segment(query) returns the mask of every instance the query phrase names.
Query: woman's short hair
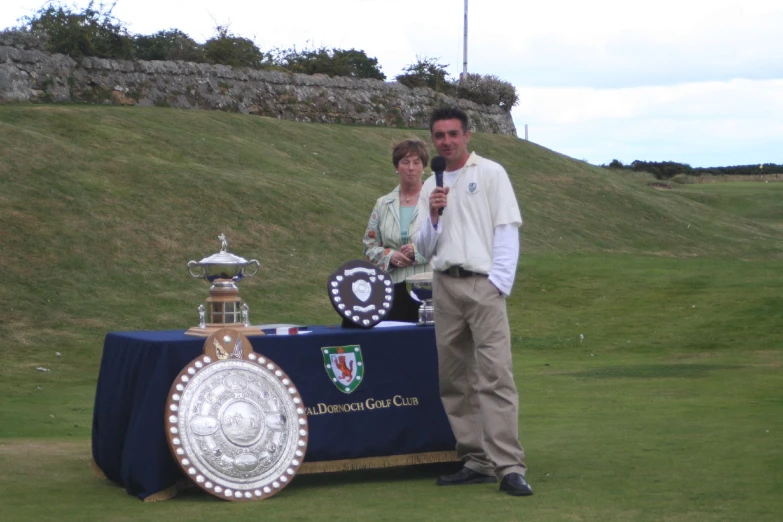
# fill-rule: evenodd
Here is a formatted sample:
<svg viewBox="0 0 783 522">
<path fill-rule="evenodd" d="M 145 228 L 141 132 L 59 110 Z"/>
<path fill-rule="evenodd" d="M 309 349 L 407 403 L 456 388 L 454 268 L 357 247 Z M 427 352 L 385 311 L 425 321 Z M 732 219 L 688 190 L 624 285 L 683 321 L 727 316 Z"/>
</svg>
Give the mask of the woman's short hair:
<svg viewBox="0 0 783 522">
<path fill-rule="evenodd" d="M 392 158 L 395 168 L 397 168 L 400 161 L 404 158 L 411 154 L 417 155 L 425 166 L 428 164 L 429 156 L 427 144 L 423 141 L 417 138 L 407 139 L 396 144 L 393 149 Z"/>
</svg>

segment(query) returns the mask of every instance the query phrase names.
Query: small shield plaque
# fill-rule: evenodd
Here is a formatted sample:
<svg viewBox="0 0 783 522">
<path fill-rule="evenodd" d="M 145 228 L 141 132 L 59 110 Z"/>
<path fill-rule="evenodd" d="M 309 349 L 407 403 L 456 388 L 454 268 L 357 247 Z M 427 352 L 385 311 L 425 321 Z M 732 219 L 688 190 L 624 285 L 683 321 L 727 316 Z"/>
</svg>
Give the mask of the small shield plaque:
<svg viewBox="0 0 783 522">
<path fill-rule="evenodd" d="M 353 260 L 343 264 L 330 276 L 327 284 L 330 300 L 338 314 L 361 328 L 371 328 L 381 321 L 390 309 L 390 303 L 393 292 L 393 286 L 388 274 L 369 262 L 362 260 Z"/>
</svg>

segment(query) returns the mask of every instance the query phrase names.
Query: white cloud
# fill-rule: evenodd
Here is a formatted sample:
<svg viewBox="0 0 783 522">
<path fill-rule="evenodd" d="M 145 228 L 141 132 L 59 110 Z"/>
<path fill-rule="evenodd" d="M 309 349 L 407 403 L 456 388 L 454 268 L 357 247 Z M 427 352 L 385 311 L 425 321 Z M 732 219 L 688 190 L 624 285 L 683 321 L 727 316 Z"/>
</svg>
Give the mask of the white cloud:
<svg viewBox="0 0 783 522">
<path fill-rule="evenodd" d="M 521 104 L 512 111 L 519 135 L 524 135 L 524 123 L 529 124 L 529 139 L 564 154 L 596 164 L 606 163 L 616 158 L 627 164 L 634 160 L 678 161 L 697 166 L 716 166 L 732 164 L 751 164 L 765 162 L 781 163 L 783 136 L 783 80 L 736 80 L 732 81 L 617 89 L 568 88 L 525 88 L 519 90 Z"/>
<path fill-rule="evenodd" d="M 783 64 L 777 57 L 783 54 L 783 40 L 778 35 L 783 24 L 783 3 L 759 0 L 744 2 L 660 1 L 642 5 L 636 2 L 597 1 L 580 3 L 554 0 L 538 4 L 527 11 L 527 3 L 515 3 L 509 14 L 498 21 L 494 32 L 478 36 L 487 39 L 474 56 L 478 67 L 491 71 L 503 68 L 511 73 L 505 77 L 517 85 L 615 87 L 670 84 L 715 80 L 724 81 L 736 78 L 763 79 L 783 77 Z"/>
</svg>

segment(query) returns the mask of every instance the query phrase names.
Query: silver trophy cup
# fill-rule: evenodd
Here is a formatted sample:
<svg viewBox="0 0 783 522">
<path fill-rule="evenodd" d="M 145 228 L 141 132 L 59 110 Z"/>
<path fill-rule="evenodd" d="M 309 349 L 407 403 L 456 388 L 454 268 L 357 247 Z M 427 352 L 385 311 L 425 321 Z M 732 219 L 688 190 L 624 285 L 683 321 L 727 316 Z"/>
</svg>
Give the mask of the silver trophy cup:
<svg viewBox="0 0 783 522">
<path fill-rule="evenodd" d="M 434 325 L 434 310 L 432 302 L 432 283 L 433 275 L 431 271 L 410 276 L 406 280 L 406 288 L 413 299 L 421 303 L 418 312 L 418 325 Z"/>
<path fill-rule="evenodd" d="M 225 237 L 222 233 L 218 238 L 221 242 L 221 251 L 198 261 L 190 261 L 187 266 L 188 271 L 192 277 L 205 280 L 212 284 L 209 290 L 210 296 L 206 300 L 206 310 L 203 306 L 199 306 L 199 329 L 212 328 L 230 324 L 241 326 L 249 326 L 249 309 L 239 296 L 237 284 L 242 278 L 254 276 L 259 268 L 259 262 L 255 258 L 249 261 L 227 251 L 228 244 Z"/>
</svg>

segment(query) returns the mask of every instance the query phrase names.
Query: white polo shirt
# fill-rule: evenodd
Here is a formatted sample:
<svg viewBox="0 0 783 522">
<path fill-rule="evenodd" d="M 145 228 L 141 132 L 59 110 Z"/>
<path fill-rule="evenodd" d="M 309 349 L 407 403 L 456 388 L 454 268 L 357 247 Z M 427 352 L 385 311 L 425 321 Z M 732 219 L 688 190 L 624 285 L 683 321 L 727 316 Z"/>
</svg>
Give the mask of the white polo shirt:
<svg viewBox="0 0 783 522">
<path fill-rule="evenodd" d="M 444 270 L 453 266 L 460 266 L 465 269 L 498 277 L 506 281 L 493 281 L 505 294 L 509 293 L 513 282 L 518 256 L 517 228 L 522 225 L 522 217 L 511 183 L 503 167 L 472 152 L 463 168 L 457 171 L 444 173 L 444 186 L 449 186 L 448 204 L 439 220 L 437 229 L 433 229 L 429 216 L 429 197 L 435 186 L 435 175 L 427 179 L 420 193 L 418 215 L 414 240 L 417 248 L 425 257 L 430 257 L 432 270 Z M 505 246 L 513 247 L 514 252 L 499 252 Z M 498 261 L 514 266 L 496 266 Z M 496 259 L 500 253 L 504 259 Z"/>
</svg>

